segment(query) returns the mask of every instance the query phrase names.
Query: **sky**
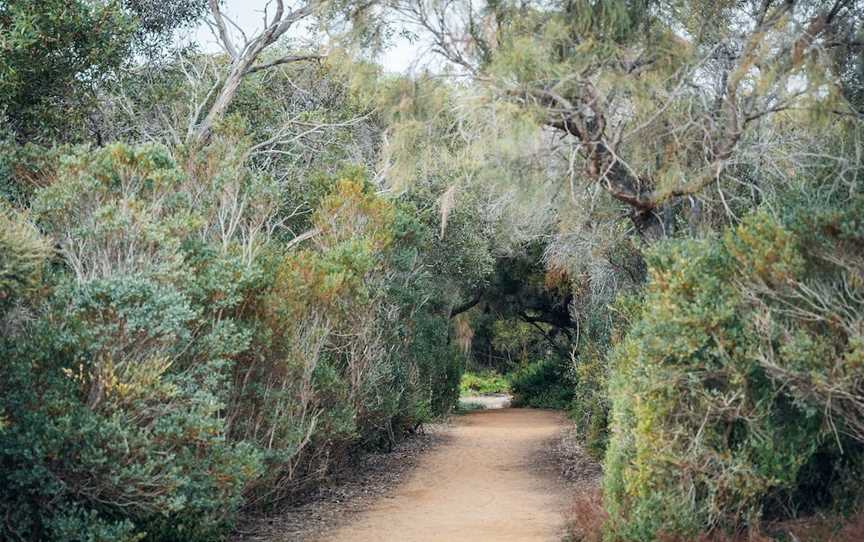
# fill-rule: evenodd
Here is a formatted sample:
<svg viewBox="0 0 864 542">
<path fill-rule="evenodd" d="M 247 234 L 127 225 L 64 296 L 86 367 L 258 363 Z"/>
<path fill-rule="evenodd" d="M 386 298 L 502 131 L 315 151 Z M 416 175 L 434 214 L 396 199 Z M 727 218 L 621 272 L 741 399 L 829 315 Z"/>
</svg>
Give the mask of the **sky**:
<svg viewBox="0 0 864 542">
<path fill-rule="evenodd" d="M 235 22 L 248 36 L 252 36 L 261 30 L 263 26 L 263 12 L 268 0 L 225 0 L 223 6 L 223 12 Z M 413 62 L 419 55 L 419 48 L 404 38 L 396 37 L 392 46 L 377 59 L 386 71 L 396 73 L 402 73 L 410 69 Z M 220 47 L 207 24 L 203 23 L 182 38 L 198 43 L 203 50 L 210 52 L 221 51 Z"/>
</svg>

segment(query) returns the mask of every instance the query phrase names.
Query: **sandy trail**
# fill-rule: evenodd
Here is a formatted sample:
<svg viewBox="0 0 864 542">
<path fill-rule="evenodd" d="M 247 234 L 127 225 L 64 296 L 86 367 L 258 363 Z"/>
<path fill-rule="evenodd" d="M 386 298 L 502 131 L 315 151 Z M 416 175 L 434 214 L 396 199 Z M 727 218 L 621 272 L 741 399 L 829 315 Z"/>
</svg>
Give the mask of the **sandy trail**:
<svg viewBox="0 0 864 542">
<path fill-rule="evenodd" d="M 568 502 L 566 490 L 552 468 L 542 465 L 542 448 L 565 426 L 561 414 L 549 411 L 508 408 L 475 412 L 458 418 L 448 441 L 421 459 L 412 476 L 398 489 L 377 503 L 351 523 L 322 539 L 341 542 L 497 541 L 560 541 L 563 525 L 563 512 Z"/>
</svg>

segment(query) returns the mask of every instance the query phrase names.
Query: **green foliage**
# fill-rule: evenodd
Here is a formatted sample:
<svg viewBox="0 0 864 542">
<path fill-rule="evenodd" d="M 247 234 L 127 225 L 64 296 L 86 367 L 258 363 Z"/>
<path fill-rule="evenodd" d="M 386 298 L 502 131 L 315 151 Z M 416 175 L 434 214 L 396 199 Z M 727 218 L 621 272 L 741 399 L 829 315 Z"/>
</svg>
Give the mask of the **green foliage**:
<svg viewBox="0 0 864 542">
<path fill-rule="evenodd" d="M 473 372 L 467 372 L 463 373 L 460 383 L 460 394 L 464 396 L 469 395 L 501 393 L 506 393 L 510 391 L 510 385 L 507 378 L 497 373 L 489 371 L 477 373 Z"/>
<path fill-rule="evenodd" d="M 247 485 L 261 473 L 261 453 L 248 443 L 230 439 L 224 416 L 227 405 L 231 358 L 248 347 L 248 334 L 237 321 L 221 316 L 243 300 L 243 288 L 250 286 L 248 267 L 230 252 L 213 251 L 206 258 L 192 241 L 211 230 L 206 223 L 218 214 L 219 199 L 190 199 L 184 188 L 187 177 L 162 148 L 114 145 L 97 151 L 80 151 L 47 168 L 49 182 L 33 196 L 33 218 L 58 247 L 66 270 L 45 286 L 51 296 L 38 309 L 37 318 L 3 341 L 2 350 L 10 363 L 4 365 L 3 411 L 7 426 L 2 436 L 4 479 L 3 508 L 15 507 L 14 521 L 4 523 L 4 538 L 91 539 L 142 537 L 154 540 L 211 539 L 231 524 Z"/>
<path fill-rule="evenodd" d="M 62 145 L 47 147 L 32 143 L 17 145 L 10 136 L 9 141 L 0 141 L 0 197 L 14 207 L 21 208 L 28 207 L 36 191 L 51 183 L 56 174 L 62 157 L 74 152 L 72 146 Z"/>
<path fill-rule="evenodd" d="M 836 201 L 821 209 L 791 207 L 783 222 L 763 212 L 754 213 L 720 239 L 664 243 L 649 254 L 650 278 L 645 294 L 643 311 L 611 356 L 611 440 L 606 459 L 605 493 L 612 534 L 625 540 L 653 540 L 662 534 L 687 537 L 711 528 L 735 530 L 756 523 L 767 514 L 781 513 L 777 504 L 783 500 L 783 513 L 844 504 L 836 480 L 861 474 L 854 465 L 861 452 L 861 442 L 842 435 L 859 435 L 857 407 L 844 403 L 833 408 L 821 383 L 831 381 L 845 394 L 858 395 L 863 377 L 858 361 L 860 338 L 860 280 L 853 278 L 862 261 L 847 250 L 848 243 L 860 242 L 861 201 L 857 197 L 848 202 Z"/>
<path fill-rule="evenodd" d="M 195 313 L 177 291 L 144 278 L 129 276 L 89 282 L 83 285 L 61 284 L 45 314 L 17 341 L 4 341 L 3 350 L 9 362 L 4 366 L 3 405 L 9 424 L 0 437 L 4 469 L 2 508 L 14 511 L 14 521 L 4 523 L 5 538 L 62 538 L 66 536 L 100 539 L 103 531 L 146 534 L 148 539 L 208 539 L 230 521 L 240 502 L 243 485 L 258 473 L 259 463 L 254 451 L 244 444 L 227 441 L 220 415 L 223 363 L 215 357 L 192 369 L 179 370 L 172 361 L 190 340 Z"/>
<path fill-rule="evenodd" d="M 568 413 L 580 429 L 580 434 L 584 442 L 586 450 L 594 459 L 601 460 L 605 452 L 608 439 L 608 416 L 607 375 L 606 352 L 597 348 L 596 343 L 588 343 L 574 360 L 574 372 L 573 379 L 575 383 L 572 400 L 568 406 Z"/>
<path fill-rule="evenodd" d="M 864 200 L 860 197 L 861 13 L 855 3 L 781 2 L 590 0 L 451 2 L 402 0 L 358 9 L 350 2 L 327 3 L 310 16 L 369 45 L 389 29 L 378 16 L 391 8 L 435 34 L 436 48 L 471 79 L 383 77 L 380 67 L 338 51 L 320 62 L 277 62 L 300 52 L 285 38 L 263 53 L 235 89 L 229 56 L 174 50 L 174 31 L 201 19 L 207 0 L 0 0 L 0 540 L 214 540 L 226 538 L 240 511 L 265 508 L 315 484 L 359 450 L 389 448 L 406 433 L 455 407 L 459 393 L 512 392 L 518 405 L 569 410 L 591 456 L 605 456 L 605 492 L 610 540 L 691 539 L 706 531 L 755 532 L 762 521 L 860 507 L 864 472 L 864 257 Z M 230 101 L 204 136 L 189 144 L 218 93 Z M 468 366 L 499 371 L 462 374 L 467 354 Z"/>
<path fill-rule="evenodd" d="M 207 6 L 206 0 L 171 0 L 156 2 L 145 0 L 121 0 L 119 4 L 127 13 L 133 17 L 136 24 L 135 44 L 136 50 L 152 56 L 171 46 L 170 42 L 174 37 L 174 31 L 180 28 L 188 27 L 201 20 L 205 13 Z"/>
<path fill-rule="evenodd" d="M 545 359 L 527 364 L 510 375 L 511 390 L 514 397 L 513 401 L 515 405 L 521 405 L 539 408 L 565 409 L 573 398 L 573 388 L 572 383 L 566 371 L 566 366 L 556 359 Z"/>
<path fill-rule="evenodd" d="M 0 203 L 0 318 L 6 308 L 20 299 L 30 296 L 41 287 L 42 275 L 49 253 L 48 246 L 33 226 Z"/>
<path fill-rule="evenodd" d="M 130 42 L 134 27 L 133 22 L 115 2 L 91 2 L 82 0 L 33 2 L 25 0 L 13 0 L 0 3 L 0 110 L 20 139 L 43 140 L 62 135 L 63 127 L 73 125 L 69 116 L 82 113 L 77 107 L 95 83 L 125 60 L 130 51 Z"/>
<path fill-rule="evenodd" d="M 241 506 L 263 506 L 320 477 L 354 446 L 389 446 L 406 431 L 455 405 L 461 366 L 446 337 L 448 318 L 428 300 L 437 280 L 416 258 L 424 240 L 434 239 L 434 232 L 378 195 L 357 168 L 331 181 L 311 220 L 316 230 L 307 247 L 292 250 L 257 234 L 275 212 L 272 184 L 250 175 L 243 162 L 243 142 L 225 131 L 216 133 L 210 146 L 180 167 L 163 147 L 113 145 L 96 150 L 80 149 L 44 167 L 47 183 L 33 193 L 31 215 L 3 212 L 3 303 L 29 304 L 30 316 L 2 338 L 3 363 L 0 390 L 0 461 L 4 465 L 0 509 L 7 519 L 0 530 L 4 539 L 211 540 L 227 532 Z M 56 273 L 46 277 L 47 244 L 28 221 L 36 222 L 59 249 Z M 387 279 L 395 273 L 407 278 L 394 283 Z"/>
<path fill-rule="evenodd" d="M 573 399 L 568 408 L 568 413 L 580 430 L 579 434 L 586 451 L 598 461 L 604 457 L 609 440 L 609 417 L 610 403 L 608 390 L 610 369 L 609 364 L 610 351 L 621 342 L 624 334 L 641 315 L 643 300 L 639 293 L 626 290 L 621 292 L 615 302 L 608 306 L 598 306 L 590 301 L 580 322 L 580 342 L 572 357 L 574 389 Z"/>
<path fill-rule="evenodd" d="M 207 0 L 169 0 L 157 2 L 138 0 L 93 1 L 89 0 L 55 1 L 8 0 L 0 4 L 0 115 L 19 141 L 50 143 L 56 141 L 78 141 L 91 137 L 82 127 L 92 128 L 92 112 L 96 103 L 96 93 L 119 74 L 136 52 L 152 57 L 169 47 L 175 30 L 198 21 L 204 13 Z"/>
</svg>

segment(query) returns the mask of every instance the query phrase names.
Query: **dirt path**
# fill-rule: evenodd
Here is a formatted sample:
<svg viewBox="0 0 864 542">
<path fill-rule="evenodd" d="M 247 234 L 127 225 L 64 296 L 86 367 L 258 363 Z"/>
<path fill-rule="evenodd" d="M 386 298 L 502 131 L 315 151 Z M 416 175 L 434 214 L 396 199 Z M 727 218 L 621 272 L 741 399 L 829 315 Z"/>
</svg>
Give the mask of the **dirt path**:
<svg viewBox="0 0 864 542">
<path fill-rule="evenodd" d="M 398 489 L 379 501 L 349 524 L 321 539 L 339 542 L 408 542 L 431 541 L 463 542 L 504 541 L 556 541 L 561 539 L 564 510 L 568 503 L 568 492 L 556 474 L 555 467 L 543 464 L 543 449 L 564 427 L 563 417 L 555 412 L 526 409 L 500 409 L 475 412 L 459 417 L 448 441 L 422 458 L 411 477 Z"/>
</svg>

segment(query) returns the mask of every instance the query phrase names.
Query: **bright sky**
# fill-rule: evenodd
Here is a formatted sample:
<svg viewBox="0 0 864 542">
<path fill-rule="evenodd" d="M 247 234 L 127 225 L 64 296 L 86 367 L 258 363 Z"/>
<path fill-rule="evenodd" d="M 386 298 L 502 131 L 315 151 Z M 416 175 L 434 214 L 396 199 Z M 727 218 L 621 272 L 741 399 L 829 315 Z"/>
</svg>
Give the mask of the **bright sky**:
<svg viewBox="0 0 864 542">
<path fill-rule="evenodd" d="M 269 0 L 224 0 L 223 12 L 229 17 L 249 36 L 256 34 L 262 29 L 264 8 Z M 387 72 L 403 72 L 410 68 L 412 63 L 419 54 L 419 48 L 401 37 L 396 37 L 392 46 L 378 59 Z M 215 52 L 221 50 L 218 43 L 207 24 L 203 23 L 185 39 L 197 42 L 206 51 Z"/>
</svg>

